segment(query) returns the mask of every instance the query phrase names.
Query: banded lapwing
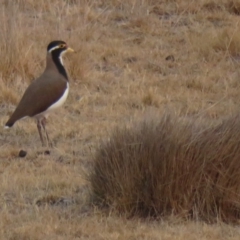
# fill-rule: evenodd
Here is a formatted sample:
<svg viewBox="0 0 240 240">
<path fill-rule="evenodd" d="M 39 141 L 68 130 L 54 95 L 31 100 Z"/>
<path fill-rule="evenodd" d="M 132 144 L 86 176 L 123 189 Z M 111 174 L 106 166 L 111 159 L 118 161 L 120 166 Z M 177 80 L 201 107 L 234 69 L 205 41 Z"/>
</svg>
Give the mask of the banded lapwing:
<svg viewBox="0 0 240 240">
<path fill-rule="evenodd" d="M 45 70 L 40 77 L 34 80 L 28 87 L 22 97 L 18 105 L 13 113 L 5 125 L 5 129 L 6 128 L 12 127 L 16 121 L 26 117 L 31 117 L 35 118 L 37 122 L 37 126 L 40 138 L 43 146 L 44 146 L 44 142 L 42 133 L 42 129 L 44 130 L 46 137 L 47 145 L 51 147 L 51 143 L 45 126 L 46 124 L 46 119 L 50 112 L 59 108 L 66 100 L 68 95 L 69 89 L 69 85 L 68 76 L 66 71 L 63 65 L 62 57 L 64 53 L 69 52 L 74 52 L 72 48 L 68 47 L 64 41 L 57 40 L 50 43 L 47 48 L 47 53 L 46 66 Z"/>
</svg>

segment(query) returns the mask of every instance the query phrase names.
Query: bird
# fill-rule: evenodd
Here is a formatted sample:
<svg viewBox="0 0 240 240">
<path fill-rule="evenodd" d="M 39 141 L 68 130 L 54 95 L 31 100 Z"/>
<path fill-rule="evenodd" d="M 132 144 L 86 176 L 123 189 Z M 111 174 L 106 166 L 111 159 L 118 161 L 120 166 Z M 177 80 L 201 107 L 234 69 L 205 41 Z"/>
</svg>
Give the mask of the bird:
<svg viewBox="0 0 240 240">
<path fill-rule="evenodd" d="M 37 127 L 42 145 L 45 146 L 43 138 L 42 129 L 44 130 L 46 142 L 48 146 L 52 147 L 52 143 L 49 138 L 46 128 L 46 123 L 48 115 L 53 111 L 59 108 L 66 100 L 68 96 L 69 90 L 69 81 L 67 73 L 64 67 L 62 57 L 67 52 L 74 52 L 74 50 L 67 45 L 67 43 L 61 40 L 54 40 L 49 43 L 47 47 L 46 66 L 44 71 L 39 77 L 32 81 L 25 91 L 19 103 L 14 111 L 5 125 L 5 128 L 9 128 L 13 126 L 17 121 L 26 117 L 31 117 L 36 119 Z"/>
</svg>

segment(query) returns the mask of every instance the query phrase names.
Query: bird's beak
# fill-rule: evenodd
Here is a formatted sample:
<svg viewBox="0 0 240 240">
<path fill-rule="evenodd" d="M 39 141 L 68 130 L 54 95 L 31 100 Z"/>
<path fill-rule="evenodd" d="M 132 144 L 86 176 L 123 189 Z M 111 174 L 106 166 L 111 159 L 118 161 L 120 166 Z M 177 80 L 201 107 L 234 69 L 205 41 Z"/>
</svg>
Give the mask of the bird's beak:
<svg viewBox="0 0 240 240">
<path fill-rule="evenodd" d="M 72 48 L 68 47 L 67 50 L 67 52 L 75 52 Z"/>
</svg>

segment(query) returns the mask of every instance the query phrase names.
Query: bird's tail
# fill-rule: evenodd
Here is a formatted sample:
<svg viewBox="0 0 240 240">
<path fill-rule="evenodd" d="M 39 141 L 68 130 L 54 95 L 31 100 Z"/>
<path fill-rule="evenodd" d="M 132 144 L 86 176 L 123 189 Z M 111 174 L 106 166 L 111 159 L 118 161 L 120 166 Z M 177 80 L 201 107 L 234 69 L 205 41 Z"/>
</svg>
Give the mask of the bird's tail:
<svg viewBox="0 0 240 240">
<path fill-rule="evenodd" d="M 10 120 L 12 119 L 9 119 L 5 125 L 4 128 L 7 129 L 13 126 L 14 124 L 15 123 Z"/>
</svg>

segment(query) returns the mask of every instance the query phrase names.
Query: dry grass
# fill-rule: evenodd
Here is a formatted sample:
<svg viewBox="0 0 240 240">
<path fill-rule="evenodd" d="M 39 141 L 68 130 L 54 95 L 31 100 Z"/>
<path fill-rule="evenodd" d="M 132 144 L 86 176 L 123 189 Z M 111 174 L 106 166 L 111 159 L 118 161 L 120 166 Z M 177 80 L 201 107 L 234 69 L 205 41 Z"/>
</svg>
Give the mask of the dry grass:
<svg viewBox="0 0 240 240">
<path fill-rule="evenodd" d="M 101 144 L 94 158 L 93 170 L 90 179 L 96 203 L 130 216 L 151 217 L 157 218 L 172 215 L 176 215 L 183 218 L 210 221 L 223 220 L 227 222 L 238 222 L 240 215 L 240 181 L 239 162 L 240 154 L 239 147 L 240 143 L 239 139 L 240 119 L 239 115 L 226 119 L 220 123 L 209 120 L 180 117 L 172 114 L 165 113 L 160 116 L 148 117 L 139 123 L 133 122 L 131 127 L 117 128 L 109 139 Z"/>
<path fill-rule="evenodd" d="M 17 123 L 10 131 L 1 130 L 0 145 L 0 169 L 1 173 L 0 196 L 1 204 L 0 219 L 1 239 L 155 239 L 238 239 L 238 229 L 221 223 L 209 226 L 199 222 L 184 222 L 175 218 L 162 222 L 143 222 L 139 220 L 128 220 L 114 216 L 105 216 L 97 210 L 89 208 L 85 177 L 84 173 L 88 174 L 92 156 L 100 139 L 108 137 L 108 132 L 121 123 L 127 122 L 132 116 L 140 118 L 144 112 L 150 108 L 159 113 L 168 108 L 179 116 L 203 116 L 210 121 L 224 118 L 239 111 L 239 23 L 239 1 L 216 0 L 185 1 L 117 0 L 47 1 L 19 0 L 15 2 L 0 0 L 0 19 L 1 23 L 0 36 L 0 122 L 2 127 L 28 84 L 42 72 L 45 62 L 45 47 L 51 39 L 64 39 L 72 48 L 79 50 L 77 54 L 67 56 L 65 62 L 71 78 L 70 95 L 63 109 L 49 118 L 49 132 L 56 146 L 49 157 L 41 155 L 40 142 L 34 122 L 26 119 Z M 17 158 L 20 148 L 28 151 L 27 157 L 22 159 Z"/>
</svg>

